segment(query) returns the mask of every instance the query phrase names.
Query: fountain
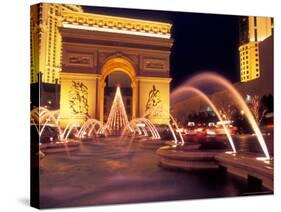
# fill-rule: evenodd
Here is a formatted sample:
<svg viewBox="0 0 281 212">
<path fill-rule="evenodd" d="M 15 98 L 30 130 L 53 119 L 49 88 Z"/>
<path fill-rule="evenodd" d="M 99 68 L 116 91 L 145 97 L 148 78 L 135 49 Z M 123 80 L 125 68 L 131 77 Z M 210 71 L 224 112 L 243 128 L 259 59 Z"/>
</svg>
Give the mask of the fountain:
<svg viewBox="0 0 281 212">
<path fill-rule="evenodd" d="M 76 126 L 72 123 L 68 123 L 66 129 L 62 130 L 59 124 L 60 115 L 59 114 L 59 110 L 51 111 L 44 107 L 39 107 L 32 110 L 30 114 L 31 118 L 31 127 L 35 127 L 38 136 L 32 137 L 33 143 L 39 145 L 40 154 L 44 153 L 59 152 L 66 152 L 73 151 L 78 149 L 80 143 L 76 141 L 70 141 L 68 138 L 73 129 L 77 130 Z"/>
<path fill-rule="evenodd" d="M 101 122 L 95 119 L 89 118 L 91 119 L 89 119 L 85 122 L 84 123 L 81 127 L 79 131 L 77 136 L 81 139 L 83 140 L 88 139 L 90 138 L 91 140 L 91 136 L 93 133 L 94 131 L 94 135 L 96 135 L 98 130 L 100 129 L 102 125 Z M 96 129 L 96 126 L 98 126 L 98 129 Z"/>
<path fill-rule="evenodd" d="M 201 83 L 212 82 L 216 83 L 222 86 L 226 89 L 232 94 L 233 98 L 244 112 L 244 113 L 250 124 L 253 130 L 262 149 L 265 156 L 266 157 L 261 159 L 270 160 L 270 156 L 265 142 L 261 132 L 252 113 L 243 98 L 240 94 L 231 83 L 224 78 L 219 75 L 213 73 L 207 72 L 208 73 L 203 73 L 195 76 L 185 82 L 184 85 L 180 86 L 179 88 L 172 92 L 172 96 L 177 93 L 178 93 L 182 90 L 184 90 L 186 86 L 193 86 L 197 85 Z"/>
<path fill-rule="evenodd" d="M 182 95 L 185 93 L 190 92 L 196 93 L 198 95 L 205 101 L 207 102 L 207 103 L 212 109 L 220 121 L 223 123 L 223 119 L 220 114 L 218 110 L 211 100 L 210 100 L 208 96 L 206 96 L 203 92 L 196 88 L 188 86 L 186 86 L 181 89 L 179 89 L 172 93 L 171 98 L 172 99 L 177 98 L 177 96 Z M 224 130 L 229 142 L 232 149 L 233 153 L 236 153 L 236 149 L 232 138 L 228 129 L 227 130 L 227 126 L 224 124 L 222 124 Z"/>
<path fill-rule="evenodd" d="M 170 123 L 165 124 L 168 126 L 168 127 L 172 135 L 174 140 L 173 141 L 174 145 L 184 145 L 184 141 L 181 133 L 177 123 L 174 118 L 170 113 L 165 110 L 161 109 L 158 109 L 157 107 L 155 108 L 151 108 L 151 109 L 146 111 L 146 113 L 142 116 L 145 117 L 146 117 L 154 113 L 158 114 L 163 113 L 169 117 L 176 129 L 176 132 L 178 132 L 180 138 L 180 142 L 179 143 L 177 138 L 174 130 Z"/>
<path fill-rule="evenodd" d="M 74 136 L 77 137 L 78 137 L 79 132 L 78 129 L 80 126 L 80 122 L 74 121 L 72 120 L 68 122 L 64 130 L 60 135 L 60 141 L 64 141 L 66 142 L 70 141 L 68 139 L 72 131 L 75 131 L 76 132 Z"/>
<path fill-rule="evenodd" d="M 160 164 L 164 167 L 176 169 L 189 170 L 215 169 L 219 168 L 220 163 L 224 163 L 224 165 L 228 167 L 229 171 L 238 175 L 245 171 L 245 167 L 242 167 L 245 162 L 253 160 L 251 154 L 247 155 L 239 154 L 236 150 L 234 143 L 227 126 L 223 125 L 224 130 L 233 152 L 225 151 L 225 147 L 218 142 L 219 145 L 214 147 L 207 145 L 214 142 L 206 142 L 196 150 L 185 149 L 185 148 L 179 146 L 158 148 L 157 152 Z M 228 90 L 243 111 L 257 137 L 259 143 L 266 158 L 256 158 L 258 161 L 263 160 L 268 161 L 270 158 L 264 139 L 256 122 L 250 110 L 240 94 L 231 83 L 219 75 L 211 73 L 204 73 L 195 76 L 188 80 L 181 86 L 172 92 L 171 97 L 172 101 L 174 102 L 188 92 L 194 93 L 200 96 L 203 100 L 207 102 L 222 123 L 223 120 L 218 110 L 211 100 L 200 90 L 196 87 L 201 83 L 214 82 L 222 86 Z M 241 165 L 234 170 L 229 165 L 229 161 L 241 160 L 241 164 L 236 162 Z M 259 169 L 265 165 L 260 163 L 255 166 Z"/>
<path fill-rule="evenodd" d="M 140 130 L 141 132 L 141 128 L 143 129 L 148 128 L 149 132 L 151 133 L 152 139 L 160 139 L 160 136 L 157 130 L 153 124 L 152 125 L 151 121 L 145 118 L 138 118 L 131 120 L 126 126 L 123 130 L 121 135 L 121 139 L 129 129 L 129 133 L 130 132 L 135 134 L 136 130 L 138 131 Z M 147 131 L 145 130 L 144 130 L 146 133 L 148 137 Z M 142 123 L 143 125 L 140 124 Z"/>
<path fill-rule="evenodd" d="M 105 136 L 114 136 L 103 141 L 116 140 L 115 136 L 120 136 L 118 144 L 121 144 L 120 140 L 124 139 L 124 136 L 130 132 L 131 136 L 130 140 L 141 137 L 147 141 L 159 144 L 160 142 L 160 136 L 155 126 L 151 122 L 151 121 L 145 118 L 139 118 L 128 121 L 127 115 L 122 98 L 120 86 L 118 84 L 113 102 L 106 124 L 102 125 L 102 123 L 95 119 L 87 117 L 84 122 L 81 123 L 81 117 L 73 117 L 62 130 L 59 124 L 60 115 L 59 110 L 55 111 L 51 111 L 44 107 L 37 108 L 31 111 L 31 125 L 35 127 L 41 141 L 42 135 L 46 128 L 52 126 L 56 128 L 58 132 L 57 138 L 49 135 L 49 141 L 43 144 L 40 143 L 40 148 L 44 153 L 69 151 L 80 145 L 80 141 L 93 141 L 97 134 L 100 137 Z M 99 138 L 99 142 L 104 139 Z M 171 125 L 170 127 L 171 131 L 173 132 Z M 127 140 L 124 144 L 128 144 Z M 102 143 L 97 142 L 98 145 Z"/>
<path fill-rule="evenodd" d="M 59 125 L 59 112 L 58 110 L 54 111 L 49 111 L 47 108 L 43 107 L 40 107 L 33 109 L 30 114 L 31 118 L 31 125 L 36 127 L 37 133 L 38 131 L 39 136 L 41 136 L 45 129 L 47 125 L 53 125 L 59 132 L 60 135 L 61 133 L 61 129 Z"/>
<path fill-rule="evenodd" d="M 119 140 L 123 140 L 126 135 L 130 137 L 129 142 L 129 146 L 131 145 L 132 141 L 137 141 L 135 142 L 139 143 L 141 148 L 156 149 L 163 145 L 167 144 L 167 142 L 161 139 L 161 138 L 156 128 L 151 122 L 149 119 L 145 118 L 136 118 L 132 120 L 131 120 L 123 130 L 121 136 Z M 136 133 L 138 133 L 137 135 L 136 137 Z"/>
</svg>

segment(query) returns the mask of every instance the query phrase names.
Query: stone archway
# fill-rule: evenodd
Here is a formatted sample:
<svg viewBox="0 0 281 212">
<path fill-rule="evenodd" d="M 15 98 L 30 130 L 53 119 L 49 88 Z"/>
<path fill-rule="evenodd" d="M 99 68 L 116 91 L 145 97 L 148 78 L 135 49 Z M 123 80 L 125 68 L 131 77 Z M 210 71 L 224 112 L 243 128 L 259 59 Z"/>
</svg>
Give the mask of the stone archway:
<svg viewBox="0 0 281 212">
<path fill-rule="evenodd" d="M 137 93 L 136 88 L 137 90 L 136 83 L 136 73 L 135 68 L 129 60 L 125 58 L 116 56 L 118 57 L 113 57 L 107 60 L 103 65 L 100 74 L 98 86 L 98 108 L 99 118 L 102 123 L 104 122 L 104 89 L 106 85 L 105 82 L 106 77 L 113 72 L 118 71 L 120 71 L 126 74 L 130 77 L 131 81 L 132 93 L 132 119 L 136 118 L 136 110 L 137 102 L 136 104 L 137 99 L 136 97 Z"/>
</svg>

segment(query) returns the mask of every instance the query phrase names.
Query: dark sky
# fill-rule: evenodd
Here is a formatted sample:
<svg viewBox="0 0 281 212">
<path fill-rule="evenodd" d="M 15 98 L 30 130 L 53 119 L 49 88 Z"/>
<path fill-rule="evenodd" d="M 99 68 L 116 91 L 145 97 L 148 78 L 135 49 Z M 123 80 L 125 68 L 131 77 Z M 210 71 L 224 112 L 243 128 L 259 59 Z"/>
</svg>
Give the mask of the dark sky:
<svg viewBox="0 0 281 212">
<path fill-rule="evenodd" d="M 233 82 L 239 81 L 239 56 L 238 52 L 239 36 L 239 16 L 206 14 L 199 13 L 173 12 L 149 10 L 125 9 L 116 8 L 92 7 L 84 6 L 83 8 L 85 12 L 90 12 L 108 15 L 114 15 L 118 16 L 168 22 L 173 24 L 172 31 L 172 37 L 174 40 L 174 44 L 172 49 L 171 60 L 170 74 L 173 79 L 171 83 L 171 87 L 172 89 L 178 86 L 188 78 L 196 74 L 206 70 L 216 72 L 224 76 L 229 80 Z"/>
</svg>

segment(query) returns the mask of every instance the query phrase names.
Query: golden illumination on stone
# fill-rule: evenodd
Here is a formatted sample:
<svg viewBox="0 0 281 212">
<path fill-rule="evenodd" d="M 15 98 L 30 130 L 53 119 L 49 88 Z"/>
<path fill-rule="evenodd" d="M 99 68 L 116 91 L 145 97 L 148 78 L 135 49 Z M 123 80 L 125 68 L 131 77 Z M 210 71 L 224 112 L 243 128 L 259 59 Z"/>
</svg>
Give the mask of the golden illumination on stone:
<svg viewBox="0 0 281 212">
<path fill-rule="evenodd" d="M 86 116 L 92 117 L 96 117 L 96 82 L 99 77 L 95 74 L 87 74 L 69 73 L 61 72 L 61 88 L 60 109 L 61 113 L 60 114 L 60 125 L 63 129 L 69 121 L 75 121 L 82 124 Z M 80 90 L 75 89 L 73 86 L 74 83 L 84 84 L 83 85 L 87 91 L 81 94 Z M 76 99 L 86 99 L 87 107 L 87 112 L 85 109 L 85 102 L 73 102 L 73 96 L 80 97 Z M 76 108 L 80 108 L 78 107 L 83 106 L 82 110 L 73 110 Z"/>
<path fill-rule="evenodd" d="M 31 6 L 31 83 L 38 83 L 40 75 L 43 83 L 53 84 L 60 83 L 59 105 L 60 109 L 60 125 L 63 129 L 70 121 L 74 123 L 82 123 L 86 117 L 91 117 L 104 122 L 105 80 L 107 76 L 114 72 L 123 72 L 130 78 L 132 92 L 131 101 L 131 111 L 127 111 L 132 119 L 145 115 L 151 92 L 158 90 L 157 98 L 161 99 L 157 109 L 158 114 L 150 118 L 153 124 L 169 124 L 170 94 L 169 61 L 170 49 L 173 43 L 170 32 L 172 24 L 159 22 L 88 13 L 84 13 L 81 7 L 73 5 L 46 3 Z M 63 38 L 82 37 L 86 34 L 90 34 L 88 38 L 92 43 L 86 46 L 75 39 L 71 41 L 63 42 Z M 101 34 L 103 35 L 98 39 L 118 42 L 121 36 L 126 46 L 103 44 L 94 36 Z M 135 48 L 135 43 L 141 47 Z"/>
<path fill-rule="evenodd" d="M 42 74 L 42 82 L 54 84 L 57 79 L 60 84 L 60 75 L 62 63 L 62 38 L 59 29 L 60 27 L 108 32 L 113 33 L 119 33 L 143 36 L 157 37 L 160 38 L 169 39 L 170 37 L 171 24 L 159 22 L 125 18 L 113 16 L 100 15 L 89 13 L 84 13 L 80 6 L 64 4 L 41 3 L 31 8 L 31 47 L 31 83 L 38 83 L 38 75 L 40 71 Z"/>
<path fill-rule="evenodd" d="M 159 22 L 142 20 L 140 19 L 136 19 L 117 17 L 112 16 L 100 15 L 89 13 L 79 13 L 66 11 L 62 13 L 63 27 L 70 28 L 99 31 L 119 33 L 138 35 L 155 37 L 164 38 L 170 38 L 171 24 Z"/>
<path fill-rule="evenodd" d="M 42 81 L 48 83 L 54 84 L 59 77 L 59 74 L 61 70 L 62 40 L 61 35 L 58 28 L 62 26 L 62 19 L 61 15 L 63 12 L 70 11 L 81 13 L 83 12 L 80 6 L 72 5 L 61 4 L 45 3 L 41 3 L 31 7 L 30 25 L 31 35 L 30 50 L 31 48 L 31 83 L 37 83 L 39 79 L 37 78 L 40 71 L 42 74 Z"/>
<path fill-rule="evenodd" d="M 137 79 L 139 86 L 139 112 L 140 116 L 142 116 L 146 114 L 147 110 L 147 106 L 151 97 L 151 94 L 155 97 L 158 103 L 152 108 L 152 112 L 154 108 L 155 109 L 153 115 L 148 117 L 154 125 L 155 124 L 166 124 L 170 122 L 169 112 L 170 110 L 170 84 L 171 78 L 149 77 L 137 77 Z"/>
</svg>

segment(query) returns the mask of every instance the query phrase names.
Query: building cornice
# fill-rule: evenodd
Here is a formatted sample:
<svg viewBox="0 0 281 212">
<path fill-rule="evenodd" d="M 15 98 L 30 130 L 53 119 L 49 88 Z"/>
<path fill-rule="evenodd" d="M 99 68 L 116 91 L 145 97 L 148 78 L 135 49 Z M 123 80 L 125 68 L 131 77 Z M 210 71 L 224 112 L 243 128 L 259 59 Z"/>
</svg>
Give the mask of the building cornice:
<svg viewBox="0 0 281 212">
<path fill-rule="evenodd" d="M 127 18 L 112 16 L 100 15 L 89 13 L 72 12 L 64 11 L 62 14 L 62 26 L 66 28 L 81 29 L 93 31 L 97 31 L 126 34 L 138 35 L 142 36 L 155 37 L 167 39 L 172 38 L 170 33 L 172 24 L 168 23 L 150 21 L 138 19 Z"/>
</svg>

